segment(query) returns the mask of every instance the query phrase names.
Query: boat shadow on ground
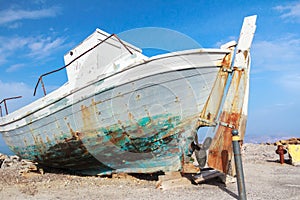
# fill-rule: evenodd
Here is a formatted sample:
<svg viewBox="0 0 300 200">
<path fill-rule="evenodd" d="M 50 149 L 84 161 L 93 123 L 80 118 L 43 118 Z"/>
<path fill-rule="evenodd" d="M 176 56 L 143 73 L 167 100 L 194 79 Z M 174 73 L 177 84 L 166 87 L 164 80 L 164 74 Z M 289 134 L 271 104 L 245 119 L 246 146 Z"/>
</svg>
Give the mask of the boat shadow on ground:
<svg viewBox="0 0 300 200">
<path fill-rule="evenodd" d="M 160 176 L 165 174 L 165 173 L 161 171 L 159 172 L 151 173 L 147 174 L 141 173 L 127 173 L 129 174 L 123 173 L 118 174 L 102 175 L 98 177 L 109 178 L 116 178 L 118 179 L 123 178 L 127 179 L 129 177 L 135 178 L 140 180 L 149 181 L 158 181 Z M 205 181 L 201 183 L 196 183 L 193 179 L 192 174 L 184 174 L 183 177 L 187 179 L 191 182 L 192 185 L 196 185 L 200 186 L 201 185 L 208 185 L 212 186 L 217 187 L 221 190 L 229 195 L 235 199 L 239 199 L 238 195 L 233 192 L 226 187 L 226 186 L 219 177 L 216 177 Z M 57 168 L 43 167 L 44 173 L 58 174 L 65 175 L 72 175 L 80 177 L 89 177 L 92 175 L 86 175 L 81 173 L 77 171 L 62 169 Z"/>
<path fill-rule="evenodd" d="M 216 177 L 218 178 L 216 178 L 209 180 L 205 181 L 204 184 L 215 186 L 216 186 L 223 191 L 235 199 L 239 199 L 239 196 L 233 192 L 231 190 L 227 189 L 226 185 L 222 182 L 221 183 L 220 178 Z"/>
<path fill-rule="evenodd" d="M 164 175 L 164 172 L 158 172 L 146 174 L 142 173 L 121 173 L 115 174 L 115 173 L 107 175 L 100 175 L 94 174 L 96 175 L 85 174 L 79 171 L 73 170 L 64 169 L 60 168 L 54 168 L 42 166 L 38 166 L 38 167 L 43 169 L 44 173 L 58 174 L 61 175 L 72 175 L 82 177 L 88 177 L 95 176 L 103 178 L 122 178 L 131 177 L 142 180 L 149 181 L 157 181 L 160 179 L 158 178 L 160 175 Z"/>
<path fill-rule="evenodd" d="M 200 183 L 195 183 L 195 182 L 192 177 L 191 175 L 184 175 L 184 177 L 185 177 L 191 181 L 193 183 L 191 184 L 198 185 L 208 185 L 212 186 L 217 187 L 235 199 L 239 199 L 239 196 L 233 192 L 228 189 L 227 190 L 226 184 L 222 181 L 220 177 L 217 177 L 206 180 L 204 182 Z"/>
<path fill-rule="evenodd" d="M 280 161 L 278 159 L 274 160 L 272 160 L 268 159 L 267 161 L 266 159 L 266 162 L 271 163 L 275 163 L 280 164 Z M 292 163 L 290 159 L 284 159 L 284 164 L 290 164 L 291 166 Z"/>
</svg>

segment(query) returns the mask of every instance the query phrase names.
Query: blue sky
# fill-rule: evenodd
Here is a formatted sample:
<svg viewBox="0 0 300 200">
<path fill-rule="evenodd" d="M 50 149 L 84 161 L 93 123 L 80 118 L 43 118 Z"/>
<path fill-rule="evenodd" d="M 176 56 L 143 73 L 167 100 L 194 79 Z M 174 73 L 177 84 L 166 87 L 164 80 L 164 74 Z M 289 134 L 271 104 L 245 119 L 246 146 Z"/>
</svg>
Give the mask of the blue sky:
<svg viewBox="0 0 300 200">
<path fill-rule="evenodd" d="M 0 0 L 0 98 L 22 95 L 22 99 L 8 102 L 9 110 L 12 111 L 34 100 L 32 96 L 34 86 L 40 74 L 63 66 L 63 55 L 94 31 L 97 27 L 111 33 L 120 33 L 131 29 L 147 27 L 160 27 L 177 31 L 192 38 L 204 47 L 218 47 L 222 44 L 238 38 L 243 18 L 254 14 L 258 15 L 257 28 L 252 48 L 252 65 L 248 124 L 247 131 L 247 137 L 249 141 L 253 138 L 275 138 L 295 136 L 300 137 L 300 131 L 298 125 L 298 118 L 300 111 L 298 104 L 300 97 L 300 45 L 300 1 L 220 1 L 216 0 L 206 1 L 199 0 L 195 1 L 158 0 L 136 1 L 130 0 L 126 1 L 74 0 L 70 1 L 50 0 L 29 0 L 25 1 L 15 0 Z M 66 74 L 62 72 L 44 80 L 48 90 L 52 90 L 58 87 L 66 81 Z M 0 145 L 4 145 L 1 140 Z"/>
</svg>

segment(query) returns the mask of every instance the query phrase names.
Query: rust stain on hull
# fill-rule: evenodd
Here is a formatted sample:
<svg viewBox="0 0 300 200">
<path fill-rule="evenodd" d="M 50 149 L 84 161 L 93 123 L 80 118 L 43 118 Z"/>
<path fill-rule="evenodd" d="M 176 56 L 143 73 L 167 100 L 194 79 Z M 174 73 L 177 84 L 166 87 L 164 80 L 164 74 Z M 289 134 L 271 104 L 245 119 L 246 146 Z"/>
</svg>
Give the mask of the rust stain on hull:
<svg viewBox="0 0 300 200">
<path fill-rule="evenodd" d="M 232 174 L 232 171 L 230 171 L 232 166 L 232 154 L 233 156 L 232 147 L 232 133 L 231 135 L 232 128 L 224 126 L 220 125 L 222 126 L 219 126 L 215 135 L 212 142 L 211 146 L 209 150 L 208 163 L 209 166 L 213 166 L 214 168 L 223 172 L 227 174 Z M 237 127 L 237 124 L 240 118 L 240 114 L 223 112 L 221 115 L 220 120 L 230 122 L 230 123 L 233 127 Z"/>
<path fill-rule="evenodd" d="M 232 137 L 231 133 L 232 129 L 238 129 L 241 134 L 241 138 L 243 141 L 245 131 L 247 116 L 243 115 L 243 108 L 245 107 L 244 103 L 244 99 L 246 96 L 245 89 L 246 91 L 247 85 L 248 71 L 243 69 L 235 69 L 226 98 L 223 109 L 219 118 L 220 124 L 217 130 L 215 135 L 211 146 L 209 150 L 208 165 L 223 172 L 227 174 L 233 175 L 236 173 L 232 167 L 233 163 L 232 141 Z"/>
<path fill-rule="evenodd" d="M 88 68 L 94 64 L 83 66 L 80 76 L 72 76 L 68 74 L 69 81 L 87 74 L 85 79 L 90 82 L 76 81 L 80 85 L 66 84 L 57 92 L 47 95 L 42 101 L 42 106 L 36 109 L 37 105 L 32 104 L 34 111 L 13 120 L 0 125 L 7 134 L 10 147 L 18 154 L 34 160 L 43 165 L 60 168 L 85 171 L 94 170 L 98 173 L 132 172 L 139 173 L 146 173 L 158 171 L 180 171 L 184 173 L 195 170 L 191 165 L 189 146 L 195 139 L 195 127 L 214 126 L 221 122 L 213 139 L 205 140 L 205 154 L 209 146 L 208 165 L 229 174 L 232 164 L 231 127 L 238 128 L 243 139 L 247 116 L 243 114 L 243 105 L 247 88 L 249 71 L 241 66 L 232 69 L 231 65 L 233 50 L 232 46 L 227 45 L 229 50 L 220 49 L 216 50 L 197 50 L 166 54 L 146 61 L 142 55 L 135 60 L 132 56 L 118 60 L 129 64 L 111 74 L 96 74 L 103 72 L 93 71 Z M 113 58 L 112 63 L 119 55 L 119 49 L 114 49 L 114 45 L 110 45 L 110 51 L 101 51 L 99 47 L 94 55 L 105 55 Z M 228 77 L 233 70 L 234 72 L 220 117 L 219 116 Z M 110 38 L 113 34 L 83 53 L 78 57 L 69 61 L 67 65 L 55 71 L 58 71 L 66 67 L 82 56 Z M 175 57 L 179 55 L 189 56 L 189 66 Z M 205 52 L 216 59 L 207 67 L 207 62 Z M 22 137 L 15 134 L 19 129 L 25 138 L 15 145 L 14 136 L 17 140 Z M 249 63 L 247 50 L 242 49 L 245 60 Z M 155 66 L 167 63 L 170 69 Z M 119 80 L 123 72 L 127 79 Z M 119 40 L 124 48 L 132 54 L 127 47 Z M 89 58 L 93 61 L 92 53 Z M 246 37 L 248 42 L 252 38 Z M 101 32 L 95 32 L 95 36 Z M 184 85 L 187 81 L 189 86 Z M 180 71 L 184 72 L 178 76 Z"/>
</svg>

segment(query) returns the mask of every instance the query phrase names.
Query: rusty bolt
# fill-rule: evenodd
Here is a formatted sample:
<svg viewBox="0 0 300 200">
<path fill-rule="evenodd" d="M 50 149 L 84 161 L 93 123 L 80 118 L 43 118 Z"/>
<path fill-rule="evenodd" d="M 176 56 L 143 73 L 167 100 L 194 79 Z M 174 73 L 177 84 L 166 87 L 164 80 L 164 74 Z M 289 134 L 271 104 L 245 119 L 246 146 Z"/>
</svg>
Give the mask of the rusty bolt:
<svg viewBox="0 0 300 200">
<path fill-rule="evenodd" d="M 284 164 L 284 154 L 288 153 L 287 152 L 283 145 L 278 145 L 278 147 L 276 151 L 277 155 L 278 153 L 280 158 L 280 163 L 283 164 Z"/>
</svg>

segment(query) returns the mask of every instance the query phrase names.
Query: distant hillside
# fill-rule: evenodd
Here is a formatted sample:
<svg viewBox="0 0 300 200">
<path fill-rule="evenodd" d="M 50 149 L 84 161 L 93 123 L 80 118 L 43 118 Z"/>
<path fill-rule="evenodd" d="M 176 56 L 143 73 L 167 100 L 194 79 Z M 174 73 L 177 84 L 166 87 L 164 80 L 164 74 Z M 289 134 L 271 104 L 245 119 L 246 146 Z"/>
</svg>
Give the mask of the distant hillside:
<svg viewBox="0 0 300 200">
<path fill-rule="evenodd" d="M 244 142 L 247 143 L 252 143 L 256 144 L 263 143 L 273 143 L 280 140 L 285 139 L 289 139 L 295 137 L 299 137 L 299 134 L 298 136 L 294 135 L 286 136 L 281 136 L 275 135 L 277 136 L 265 135 L 256 135 L 246 134 L 245 137 Z"/>
</svg>

